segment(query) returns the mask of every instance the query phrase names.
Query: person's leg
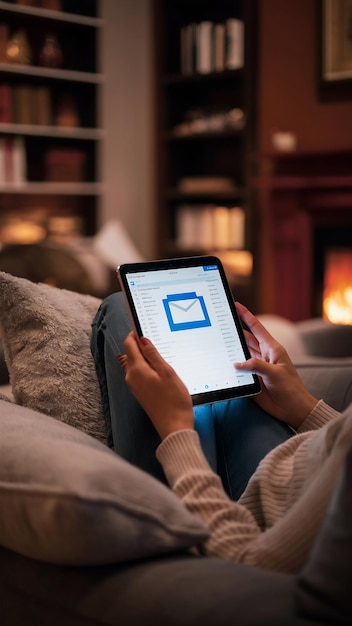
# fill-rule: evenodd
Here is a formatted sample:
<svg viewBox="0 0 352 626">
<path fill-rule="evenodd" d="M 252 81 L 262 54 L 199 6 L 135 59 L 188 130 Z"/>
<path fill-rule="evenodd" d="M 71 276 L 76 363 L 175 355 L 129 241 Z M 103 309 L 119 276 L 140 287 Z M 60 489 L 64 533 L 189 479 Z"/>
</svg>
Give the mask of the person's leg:
<svg viewBox="0 0 352 626">
<path fill-rule="evenodd" d="M 106 298 L 99 308 L 92 324 L 91 349 L 94 358 L 101 391 L 109 445 L 117 453 L 125 459 L 164 482 L 166 481 L 163 471 L 155 456 L 155 451 L 160 442 L 160 438 L 149 419 L 130 391 L 125 381 L 124 371 L 116 358 L 116 354 L 124 352 L 123 343 L 125 338 L 131 329 L 130 320 L 124 302 L 122 293 L 115 293 Z M 216 450 L 212 412 L 209 405 L 195 407 L 195 426 L 200 436 L 203 449 L 214 470 L 216 466 Z"/>
<path fill-rule="evenodd" d="M 102 397 L 104 413 L 108 435 L 108 444 L 121 456 L 133 464 L 157 477 L 162 481 L 166 482 L 162 469 L 155 457 L 155 450 L 160 442 L 159 436 L 149 419 L 135 399 L 125 382 L 124 370 L 117 359 L 115 354 L 124 352 L 123 342 L 131 328 L 129 317 L 123 299 L 123 295 L 119 292 L 108 296 L 103 302 L 99 308 L 92 324 L 91 349 L 95 361 Z"/>
<path fill-rule="evenodd" d="M 161 467 L 155 457 L 155 451 L 161 440 L 149 419 L 135 399 L 125 382 L 124 372 L 116 357 L 117 352 L 123 353 L 123 341 L 132 328 L 124 302 L 122 293 L 114 293 L 101 304 L 92 325 L 91 349 L 95 362 L 101 390 L 109 444 L 117 453 L 130 462 L 165 482 L 165 477 Z M 195 407 L 195 427 L 200 437 L 203 450 L 212 468 L 221 476 L 224 486 L 231 498 L 238 499 L 261 459 L 274 447 L 291 436 L 293 432 L 290 428 L 265 413 L 250 399 L 242 399 Z"/>
<path fill-rule="evenodd" d="M 271 416 L 261 409 L 252 398 L 244 398 L 231 400 L 214 404 L 213 409 L 217 450 L 217 473 L 221 476 L 224 487 L 231 499 L 238 500 L 245 488 L 250 478 L 265 455 L 275 447 L 294 435 L 294 430 L 289 426 Z"/>
</svg>

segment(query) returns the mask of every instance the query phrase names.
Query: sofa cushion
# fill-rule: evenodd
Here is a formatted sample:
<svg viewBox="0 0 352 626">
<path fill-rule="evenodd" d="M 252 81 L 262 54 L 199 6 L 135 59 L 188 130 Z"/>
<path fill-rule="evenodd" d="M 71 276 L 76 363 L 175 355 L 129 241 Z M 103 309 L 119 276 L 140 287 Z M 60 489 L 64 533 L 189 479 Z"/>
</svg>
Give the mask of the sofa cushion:
<svg viewBox="0 0 352 626">
<path fill-rule="evenodd" d="M 295 576 L 260 570 L 224 560 L 210 558 L 197 558 L 185 555 L 172 555 L 129 564 L 88 568 L 70 568 L 51 565 L 30 560 L 0 547 L 0 590 L 2 623 L 7 626 L 153 626 L 159 625 L 165 626 L 321 626 L 323 622 L 305 621 L 294 618 Z"/>
<path fill-rule="evenodd" d="M 310 355 L 318 357 L 341 358 L 345 358 L 352 357 L 352 325 L 348 324 L 337 324 L 329 322 L 321 318 L 314 318 L 302 321 L 296 323 L 297 331 L 301 338 L 306 353 Z"/>
<path fill-rule="evenodd" d="M 351 558 L 352 544 L 352 500 L 351 493 L 352 471 L 352 448 L 350 448 L 345 460 L 343 469 L 309 559 L 298 578 L 298 585 L 296 595 L 296 601 L 300 614 L 316 623 L 336 624 L 351 624 L 352 608 L 351 583 L 352 577 L 352 562 Z"/>
<path fill-rule="evenodd" d="M 89 345 L 91 322 L 100 303 L 99 299 L 88 295 L 84 295 L 15 277 L 7 273 L 0 272 L 0 327 L 6 363 L 8 368 L 15 402 L 50 415 L 79 428 L 105 442 L 106 438 L 100 391 L 96 375 L 95 367 Z"/>
<path fill-rule="evenodd" d="M 320 358 L 315 361 L 313 356 L 306 359 L 302 359 L 296 364 L 296 368 L 305 386 L 314 397 L 324 399 L 324 401 L 337 410 L 342 411 L 348 407 L 352 402 L 352 364 L 342 359 L 324 359 Z"/>
<path fill-rule="evenodd" d="M 52 563 L 71 565 L 91 565 L 123 562 L 186 548 L 197 544 L 206 538 L 208 533 L 204 525 L 186 509 L 171 490 L 149 475 L 128 463 L 95 439 L 55 419 L 0 399 L 0 544 L 25 556 Z"/>
</svg>

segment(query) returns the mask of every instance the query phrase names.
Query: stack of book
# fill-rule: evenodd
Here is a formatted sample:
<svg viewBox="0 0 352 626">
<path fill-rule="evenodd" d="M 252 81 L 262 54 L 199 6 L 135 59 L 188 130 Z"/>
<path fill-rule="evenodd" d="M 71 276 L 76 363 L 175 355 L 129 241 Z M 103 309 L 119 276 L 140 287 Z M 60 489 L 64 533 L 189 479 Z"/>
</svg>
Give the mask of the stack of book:
<svg viewBox="0 0 352 626">
<path fill-rule="evenodd" d="M 183 204 L 177 207 L 176 212 L 176 239 L 177 245 L 180 250 L 210 250 L 208 249 L 220 250 L 243 249 L 245 244 L 245 210 L 241 207 L 231 207 L 219 206 L 212 204 L 193 204 L 189 205 Z"/>
<path fill-rule="evenodd" d="M 203 21 L 199 23 L 193 23 L 187 24 L 181 28 L 180 37 L 180 41 L 181 57 L 180 61 L 181 73 L 188 75 L 196 73 L 205 74 L 213 72 L 221 72 L 225 70 L 235 70 L 243 67 L 244 63 L 244 24 L 242 20 L 235 18 L 229 18 L 223 23 L 215 23 L 211 21 Z"/>
<path fill-rule="evenodd" d="M 12 123 L 34 125 L 49 125 L 52 123 L 51 100 L 50 92 L 48 88 L 43 86 L 32 86 L 24 84 L 20 84 L 13 86 L 6 84 L 0 84 L 0 123 Z"/>
</svg>

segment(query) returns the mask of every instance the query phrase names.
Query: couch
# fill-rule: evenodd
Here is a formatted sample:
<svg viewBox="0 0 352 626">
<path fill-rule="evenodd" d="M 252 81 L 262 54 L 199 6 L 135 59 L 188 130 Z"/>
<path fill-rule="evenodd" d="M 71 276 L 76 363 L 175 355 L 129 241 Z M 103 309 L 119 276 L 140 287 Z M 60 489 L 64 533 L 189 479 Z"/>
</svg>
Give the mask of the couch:
<svg viewBox="0 0 352 626">
<path fill-rule="evenodd" d="M 193 548 L 207 537 L 207 530 L 164 485 L 121 459 L 107 448 L 99 388 L 89 347 L 90 323 L 99 302 L 97 298 L 35 283 L 0 272 L 0 332 L 3 353 L 0 386 L 0 597 L 0 617 L 2 626 L 85 626 L 92 625 L 146 626 L 160 624 L 167 626 L 283 625 L 352 624 L 350 589 L 352 553 L 346 553 L 338 533 L 340 516 L 352 515 L 352 498 L 349 488 L 352 478 L 352 452 L 348 456 L 327 515 L 305 569 L 296 575 L 275 573 L 216 559 L 196 556 Z M 304 336 L 318 333 L 317 342 L 321 353 L 324 337 L 337 330 L 319 321 L 295 325 L 279 318 L 263 316 L 262 320 L 291 351 L 302 379 L 314 395 L 323 398 L 340 411 L 352 404 L 352 349 L 346 349 L 352 328 L 337 329 L 343 335 L 343 355 L 336 353 L 337 341 L 332 340 L 333 354 L 310 354 Z M 333 589 L 334 569 L 345 572 L 346 584 Z"/>
</svg>

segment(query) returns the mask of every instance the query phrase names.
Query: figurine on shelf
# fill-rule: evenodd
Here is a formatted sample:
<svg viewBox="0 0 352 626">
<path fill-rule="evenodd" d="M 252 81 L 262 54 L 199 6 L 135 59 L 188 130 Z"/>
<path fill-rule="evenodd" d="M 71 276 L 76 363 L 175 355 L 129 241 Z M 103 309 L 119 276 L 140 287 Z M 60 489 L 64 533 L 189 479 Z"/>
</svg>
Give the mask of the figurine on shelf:
<svg viewBox="0 0 352 626">
<path fill-rule="evenodd" d="M 63 61 L 63 56 L 61 48 L 59 43 L 55 35 L 51 33 L 46 35 L 44 43 L 40 51 L 39 56 L 39 64 L 45 67 L 58 68 L 62 67 Z"/>
<path fill-rule="evenodd" d="M 72 94 L 65 93 L 60 95 L 58 101 L 56 109 L 55 122 L 56 125 L 62 127 L 76 127 L 80 126 L 80 119 L 77 104 L 75 99 Z"/>
<path fill-rule="evenodd" d="M 6 49 L 6 62 L 27 65 L 31 64 L 32 58 L 32 52 L 26 34 L 23 30 L 17 30 L 14 34 L 8 41 Z"/>
</svg>

